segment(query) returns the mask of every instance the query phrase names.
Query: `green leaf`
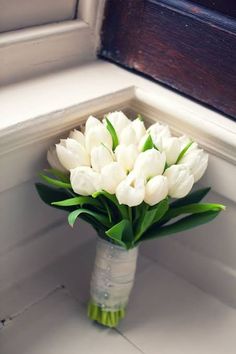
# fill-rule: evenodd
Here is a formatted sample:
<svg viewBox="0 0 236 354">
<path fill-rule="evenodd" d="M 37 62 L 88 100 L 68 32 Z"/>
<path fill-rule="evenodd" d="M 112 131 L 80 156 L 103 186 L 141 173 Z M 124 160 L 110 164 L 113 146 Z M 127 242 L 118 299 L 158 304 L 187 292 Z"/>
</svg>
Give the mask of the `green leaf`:
<svg viewBox="0 0 236 354">
<path fill-rule="evenodd" d="M 142 240 L 149 240 L 155 238 L 162 237 L 171 234 L 185 231 L 209 222 L 215 218 L 220 212 L 221 211 L 206 211 L 206 212 L 194 214 L 187 216 L 176 222 L 166 226 L 159 227 L 159 228 L 155 226 L 155 225 L 151 228 L 143 235 Z"/>
<path fill-rule="evenodd" d="M 193 141 L 190 141 L 182 150 L 179 155 L 176 161 L 176 164 L 180 163 L 179 162 L 183 157 L 189 148 L 193 143 Z"/>
<path fill-rule="evenodd" d="M 73 227 L 74 224 L 77 218 L 82 214 L 88 215 L 92 217 L 101 224 L 105 227 L 110 227 L 111 225 L 107 216 L 101 214 L 97 212 L 89 210 L 85 208 L 80 208 L 76 210 L 75 210 L 69 214 L 68 219 L 69 225 Z"/>
<path fill-rule="evenodd" d="M 154 148 L 154 145 L 151 135 L 149 134 L 145 142 L 144 143 L 143 147 L 142 148 L 142 152 L 143 152 L 150 149 Z"/>
<path fill-rule="evenodd" d="M 119 203 L 115 195 L 113 195 L 103 190 L 101 190 L 94 193 L 93 193 L 92 197 L 95 198 L 99 198 L 97 197 L 103 196 L 105 197 L 112 202 L 115 207 L 116 207 L 120 214 L 123 219 L 127 219 L 129 218 L 128 211 L 127 207 L 124 205 Z"/>
<path fill-rule="evenodd" d="M 51 207 L 52 207 L 51 203 L 57 201 L 68 198 L 68 194 L 69 195 L 67 191 L 63 189 L 56 189 L 49 186 L 45 185 L 41 183 L 36 183 L 35 186 L 40 197 L 42 201 Z M 53 207 L 59 209 L 67 211 L 71 211 L 75 209 L 72 207 L 67 206 L 61 207 L 54 205 L 53 206 Z"/>
<path fill-rule="evenodd" d="M 111 135 L 113 144 L 112 148 L 113 150 L 114 151 L 117 146 L 118 146 L 119 142 L 117 134 L 113 126 L 107 117 L 105 117 L 105 118 L 107 125 L 107 129 Z"/>
<path fill-rule="evenodd" d="M 144 121 L 144 119 L 141 114 L 138 114 L 137 117 L 137 119 L 141 120 L 139 121 Z"/>
<path fill-rule="evenodd" d="M 66 174 L 56 169 L 44 169 L 45 172 L 50 174 L 54 176 L 59 178 L 62 182 L 69 183 L 70 183 L 70 179 L 69 175 Z"/>
<path fill-rule="evenodd" d="M 57 187 L 62 188 L 70 189 L 72 188 L 70 183 L 66 183 L 56 179 L 51 178 L 41 173 L 38 175 L 49 184 L 50 184 Z"/>
<path fill-rule="evenodd" d="M 101 204 L 96 200 L 93 199 L 95 198 L 84 196 L 79 196 L 77 197 L 71 198 L 64 200 L 59 201 L 51 203 L 52 205 L 63 206 L 73 206 L 86 204 L 91 205 L 95 207 L 101 207 Z"/>
<path fill-rule="evenodd" d="M 111 238 L 114 241 L 121 246 L 125 247 L 127 249 L 132 248 L 133 244 L 133 234 L 132 225 L 130 221 L 126 219 L 124 219 L 115 225 L 105 232 L 107 236 Z"/>
<path fill-rule="evenodd" d="M 203 188 L 196 191 L 194 191 L 188 194 L 186 197 L 178 199 L 171 203 L 170 205 L 171 209 L 173 207 L 177 207 L 200 202 L 207 194 L 210 190 L 212 188 L 208 187 L 207 188 Z"/>
<path fill-rule="evenodd" d="M 189 204 L 185 206 L 170 209 L 166 214 L 165 217 L 168 221 L 183 214 L 191 214 L 202 213 L 208 211 L 220 211 L 225 209 L 225 206 L 224 206 L 220 204 L 204 203 L 205 204 L 196 203 L 194 204 Z"/>
<path fill-rule="evenodd" d="M 168 209 L 168 200 L 167 198 L 157 204 L 157 206 L 153 207 L 149 210 L 148 211 L 148 206 L 144 207 L 140 216 L 140 221 L 137 227 L 135 234 L 135 241 L 138 241 L 141 237 L 148 229 L 150 227 L 155 223 L 159 221 L 166 212 Z"/>
</svg>

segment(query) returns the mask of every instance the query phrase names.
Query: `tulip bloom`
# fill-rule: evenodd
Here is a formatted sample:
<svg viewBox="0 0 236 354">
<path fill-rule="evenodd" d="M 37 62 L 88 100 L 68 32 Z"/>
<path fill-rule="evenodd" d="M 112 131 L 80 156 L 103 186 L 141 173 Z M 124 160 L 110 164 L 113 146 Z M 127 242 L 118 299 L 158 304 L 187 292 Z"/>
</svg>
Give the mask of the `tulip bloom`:
<svg viewBox="0 0 236 354">
<path fill-rule="evenodd" d="M 140 153 L 137 158 L 135 162 L 134 169 L 138 174 L 142 174 L 145 179 L 148 179 L 157 175 L 161 175 L 163 173 L 166 161 L 165 154 L 160 152 L 153 148 L 151 149 L 150 149 Z"/>
<path fill-rule="evenodd" d="M 76 140 L 69 138 L 65 139 L 61 139 L 60 144 L 56 144 L 56 150 L 58 158 L 63 167 L 68 170 L 75 168 L 79 166 L 90 166 L 90 161 L 89 156 L 84 147 L 79 143 Z"/>
<path fill-rule="evenodd" d="M 144 199 L 145 193 L 144 179 L 132 171 L 118 186 L 116 190 L 116 195 L 118 200 L 120 204 L 124 204 L 129 206 L 130 207 L 136 206 L 142 203 Z"/>
<path fill-rule="evenodd" d="M 89 116 L 86 122 L 85 127 L 85 136 L 91 128 L 94 128 L 98 126 L 101 126 L 102 124 L 100 120 L 91 115 L 92 116 Z"/>
<path fill-rule="evenodd" d="M 131 122 L 126 116 L 123 112 L 119 111 L 114 111 L 116 112 L 109 113 L 106 117 L 110 122 L 114 128 L 118 137 L 118 139 L 121 133 L 127 126 L 131 124 Z M 104 124 L 106 124 L 105 118 L 104 120 Z"/>
<path fill-rule="evenodd" d="M 137 118 L 122 131 L 120 138 L 120 144 L 128 145 L 133 144 L 138 144 L 141 138 L 146 134 L 146 130 L 144 124 L 141 120 Z"/>
<path fill-rule="evenodd" d="M 85 137 L 83 133 L 81 131 L 74 129 L 74 130 L 70 132 L 69 137 L 70 138 L 75 140 L 83 146 L 85 146 Z"/>
<path fill-rule="evenodd" d="M 90 153 L 94 147 L 99 146 L 102 144 L 103 144 L 109 148 L 111 151 L 112 147 L 112 138 L 106 127 L 101 123 L 100 125 L 96 125 L 93 127 L 89 128 L 88 132 L 86 129 L 85 138 L 85 142 L 87 151 Z"/>
<path fill-rule="evenodd" d="M 116 190 L 117 187 L 120 182 L 125 179 L 126 175 L 126 174 L 122 166 L 122 165 L 117 162 L 113 162 L 103 167 L 101 171 L 102 189 L 106 191 L 111 194 L 115 194 Z"/>
<path fill-rule="evenodd" d="M 47 153 L 47 158 L 48 162 L 52 168 L 62 172 L 65 173 L 67 171 L 62 165 L 59 160 L 57 155 L 56 148 L 51 146 Z"/>
<path fill-rule="evenodd" d="M 70 173 L 70 179 L 72 187 L 75 193 L 76 193 L 83 196 L 88 196 L 101 189 L 101 177 L 99 173 L 95 172 L 92 168 L 88 167 L 81 166 L 71 170 Z"/>
<path fill-rule="evenodd" d="M 117 160 L 123 167 L 125 171 L 130 172 L 133 168 L 135 161 L 139 153 L 137 146 L 133 144 L 129 144 L 131 145 L 118 145 L 115 151 L 115 155 Z"/>
<path fill-rule="evenodd" d="M 194 182 L 194 178 L 190 171 L 188 167 L 184 165 L 172 165 L 171 167 L 167 168 L 164 174 L 165 177 L 167 177 L 168 183 L 168 195 L 174 198 L 181 198 L 187 195 L 190 191 L 192 187 Z"/>
<path fill-rule="evenodd" d="M 144 201 L 151 206 L 152 206 L 158 203 L 167 197 L 168 193 L 168 182 L 167 177 L 163 176 L 164 175 L 160 175 L 152 178 L 148 181 L 145 187 L 145 194 Z"/>
<path fill-rule="evenodd" d="M 191 169 L 190 170 L 194 177 L 194 182 L 197 182 L 203 175 L 207 167 L 208 163 L 208 154 L 206 153 L 201 149 L 196 148 L 191 150 L 192 149 L 187 150 L 187 151 L 183 157 L 179 162 L 179 164 L 182 164 L 187 166 Z"/>
<path fill-rule="evenodd" d="M 162 140 L 162 151 L 164 151 L 166 156 L 166 161 L 168 165 L 170 165 L 175 164 L 180 153 L 182 149 L 181 148 L 181 143 L 178 138 L 174 137 L 170 137 L 170 138 Z"/>
<path fill-rule="evenodd" d="M 103 167 L 113 162 L 113 154 L 105 145 L 101 144 L 101 145 L 96 147 L 92 149 L 91 154 L 91 163 L 92 167 L 96 172 L 100 172 Z"/>
<path fill-rule="evenodd" d="M 153 141 L 153 142 L 158 149 L 158 150 L 162 151 L 163 147 L 163 140 L 171 137 L 171 134 L 168 126 L 167 125 L 163 125 L 157 122 L 149 127 L 147 131 L 150 134 Z"/>
</svg>

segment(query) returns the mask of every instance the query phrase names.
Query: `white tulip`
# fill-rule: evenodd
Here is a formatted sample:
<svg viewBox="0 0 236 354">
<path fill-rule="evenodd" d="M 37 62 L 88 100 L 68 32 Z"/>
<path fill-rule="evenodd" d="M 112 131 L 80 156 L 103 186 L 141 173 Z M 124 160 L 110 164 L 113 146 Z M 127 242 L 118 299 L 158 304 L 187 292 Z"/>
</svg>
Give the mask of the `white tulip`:
<svg viewBox="0 0 236 354">
<path fill-rule="evenodd" d="M 174 198 L 181 198 L 187 195 L 190 191 L 192 187 L 194 182 L 194 178 L 190 171 L 188 167 L 184 165 L 173 165 L 165 170 L 164 175 L 168 180 L 168 195 Z"/>
<path fill-rule="evenodd" d="M 166 161 L 165 154 L 160 152 L 153 148 L 151 149 L 150 149 L 140 153 L 137 158 L 134 165 L 134 169 L 137 173 L 141 173 L 144 177 L 144 178 L 148 179 L 157 175 L 161 175 L 163 173 Z"/>
<path fill-rule="evenodd" d="M 117 162 L 113 162 L 108 165 L 102 168 L 101 172 L 102 188 L 104 190 L 111 194 L 115 194 L 116 190 L 117 187 L 120 182 L 126 178 L 126 174 L 122 166 L 122 165 Z"/>
<path fill-rule="evenodd" d="M 74 130 L 70 132 L 69 137 L 70 138 L 75 140 L 83 146 L 85 146 L 85 137 L 83 133 L 81 131 L 74 129 Z"/>
<path fill-rule="evenodd" d="M 182 150 L 190 143 L 193 142 L 191 145 L 189 148 L 190 149 L 194 149 L 198 147 L 196 146 L 198 146 L 196 142 L 194 142 L 193 141 L 191 138 L 185 135 L 181 136 L 178 138 L 181 144 L 181 150 Z"/>
<path fill-rule="evenodd" d="M 145 194 L 144 201 L 148 204 L 152 206 L 158 203 L 164 199 L 165 199 L 168 194 L 168 181 L 166 177 L 162 175 L 160 175 L 152 178 L 148 181 L 145 187 Z"/>
<path fill-rule="evenodd" d="M 76 193 L 83 196 L 88 196 L 101 189 L 101 175 L 93 170 L 93 169 L 89 167 L 85 167 L 81 166 L 83 167 L 78 167 L 70 171 L 70 179 L 72 187 L 75 193 Z"/>
<path fill-rule="evenodd" d="M 47 153 L 47 158 L 48 162 L 52 168 L 62 172 L 66 172 L 67 170 L 63 167 L 58 158 L 56 150 L 56 147 L 52 146 L 54 147 L 50 147 Z"/>
<path fill-rule="evenodd" d="M 125 171 L 130 171 L 132 170 L 136 159 L 139 153 L 138 149 L 136 145 L 132 144 L 126 146 L 121 144 L 122 145 L 118 145 L 115 151 L 116 160 L 122 165 Z"/>
<path fill-rule="evenodd" d="M 119 111 L 115 111 L 115 112 L 110 113 L 107 115 L 106 116 L 107 118 L 113 126 L 117 134 L 118 138 L 125 127 L 126 128 L 129 124 L 130 126 L 131 122 L 123 112 Z M 103 121 L 106 126 L 106 120 L 104 119 Z"/>
<path fill-rule="evenodd" d="M 163 150 L 165 153 L 166 157 L 166 161 L 168 165 L 176 164 L 175 163 L 182 149 L 181 148 L 181 143 L 178 138 L 174 137 L 171 137 L 167 139 L 163 139 Z"/>
<path fill-rule="evenodd" d="M 146 134 L 146 129 L 143 121 L 142 121 L 138 118 L 137 118 L 131 123 L 136 135 L 137 143 L 139 142 L 142 137 Z"/>
<path fill-rule="evenodd" d="M 97 125 L 93 127 L 91 127 L 87 132 L 86 130 L 85 138 L 85 142 L 87 151 L 90 153 L 94 147 L 99 146 L 102 144 L 103 144 L 109 148 L 110 149 L 112 149 L 112 138 L 109 132 L 106 127 L 102 124 L 101 125 Z"/>
<path fill-rule="evenodd" d="M 56 144 L 56 150 L 58 158 L 60 162 L 63 166 L 65 168 L 68 170 L 75 168 L 79 166 L 90 166 L 90 163 L 89 156 L 84 147 L 79 143 L 76 140 L 69 138 L 65 139 L 61 139 L 60 144 Z"/>
<path fill-rule="evenodd" d="M 136 174 L 133 170 L 117 187 L 116 192 L 116 194 L 117 198 L 120 204 L 124 204 L 129 206 L 130 207 L 136 206 L 142 203 L 144 199 L 145 194 L 145 190 L 144 179 Z"/>
<path fill-rule="evenodd" d="M 203 175 L 206 170 L 208 163 L 208 154 L 201 149 L 195 148 L 191 150 L 191 146 L 184 155 L 179 162 L 179 164 L 182 164 L 187 166 L 191 169 L 190 170 L 194 177 L 194 182 L 197 182 Z"/>
<path fill-rule="evenodd" d="M 85 136 L 91 128 L 96 128 L 94 127 L 102 125 L 101 121 L 93 116 L 91 116 L 93 115 L 89 116 L 86 122 L 85 127 Z"/>
<path fill-rule="evenodd" d="M 91 154 L 91 165 L 94 170 L 98 172 L 100 172 L 103 167 L 113 162 L 113 153 L 104 145 L 102 144 L 92 149 Z"/>
<path fill-rule="evenodd" d="M 158 150 L 162 151 L 163 147 L 163 140 L 171 137 L 171 134 L 168 126 L 167 125 L 163 125 L 157 122 L 149 127 L 147 131 L 151 135 L 153 142 L 158 149 Z"/>
<path fill-rule="evenodd" d="M 121 132 L 120 139 L 120 144 L 128 145 L 133 144 L 138 144 L 142 138 L 146 133 L 146 130 L 143 122 L 138 118 L 137 118 Z"/>
<path fill-rule="evenodd" d="M 119 143 L 124 145 L 137 144 L 136 132 L 135 131 L 132 125 L 131 124 L 128 126 L 121 132 L 120 139 Z"/>
</svg>

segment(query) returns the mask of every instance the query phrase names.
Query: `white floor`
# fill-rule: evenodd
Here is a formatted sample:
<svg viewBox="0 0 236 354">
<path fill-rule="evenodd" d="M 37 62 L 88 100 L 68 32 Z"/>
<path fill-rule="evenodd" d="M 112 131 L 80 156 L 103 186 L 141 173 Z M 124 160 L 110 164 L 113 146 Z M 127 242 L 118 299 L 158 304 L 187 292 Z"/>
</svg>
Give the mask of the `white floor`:
<svg viewBox="0 0 236 354">
<path fill-rule="evenodd" d="M 89 280 L 94 250 L 94 243 L 89 241 L 80 246 L 79 254 L 76 249 L 67 259 L 61 259 L 58 263 L 34 277 L 29 286 L 29 279 L 21 288 L 19 297 L 16 292 L 1 305 L 5 306 L 6 320 L 0 330 L 0 354 L 7 354 L 129 354 L 137 353 L 154 354 L 236 354 L 236 311 L 178 277 L 156 263 L 140 255 L 136 280 L 126 318 L 122 322 L 117 330 L 106 329 L 91 322 L 86 318 L 86 303 L 88 295 Z M 14 304 L 10 310 L 9 303 Z M 88 249 L 92 251 L 88 257 Z"/>
</svg>

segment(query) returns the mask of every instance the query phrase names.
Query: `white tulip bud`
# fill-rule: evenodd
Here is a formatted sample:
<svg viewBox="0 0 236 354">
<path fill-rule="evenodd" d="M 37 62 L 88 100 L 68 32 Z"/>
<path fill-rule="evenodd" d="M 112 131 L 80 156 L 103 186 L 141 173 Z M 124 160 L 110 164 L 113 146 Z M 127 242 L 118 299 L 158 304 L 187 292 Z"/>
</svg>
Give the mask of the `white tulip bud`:
<svg viewBox="0 0 236 354">
<path fill-rule="evenodd" d="M 194 177 L 194 182 L 197 182 L 203 175 L 206 170 L 208 163 L 208 154 L 201 149 L 196 148 L 191 150 L 191 146 L 184 155 L 179 162 L 179 164 L 182 164 L 187 166 L 191 169 L 190 170 Z"/>
<path fill-rule="evenodd" d="M 83 146 L 85 146 L 85 137 L 83 133 L 81 131 L 74 129 L 74 130 L 70 132 L 69 137 L 70 138 L 75 140 Z"/>
<path fill-rule="evenodd" d="M 184 165 L 173 165 L 165 170 L 164 175 L 168 180 L 168 195 L 174 198 L 181 198 L 187 195 L 190 191 L 192 187 L 194 182 L 194 178 L 190 171 L 188 167 Z"/>
<path fill-rule="evenodd" d="M 144 201 L 151 206 L 152 206 L 158 203 L 167 197 L 168 193 L 168 181 L 166 177 L 162 175 L 160 175 L 152 178 L 148 181 L 145 187 L 145 194 Z"/>
<path fill-rule="evenodd" d="M 145 194 L 145 190 L 144 181 L 143 177 L 138 176 L 134 171 L 131 171 L 131 172 L 118 186 L 116 190 L 116 195 L 118 200 L 120 204 L 124 204 L 129 206 L 130 207 L 136 206 L 142 203 L 144 199 Z"/>
<path fill-rule="evenodd" d="M 115 194 L 117 186 L 122 180 L 126 178 L 126 174 L 122 166 L 122 165 L 117 162 L 113 162 L 108 165 L 102 168 L 101 172 L 102 188 L 104 190 L 111 194 Z"/>
<path fill-rule="evenodd" d="M 92 149 L 91 154 L 91 163 L 92 167 L 95 171 L 100 172 L 103 167 L 113 162 L 113 153 L 104 145 L 102 144 Z"/>
<path fill-rule="evenodd" d="M 138 118 L 137 118 L 131 123 L 136 135 L 137 144 L 139 142 L 142 137 L 146 134 L 146 129 L 143 121 L 142 121 Z"/>
<path fill-rule="evenodd" d="M 165 153 L 166 157 L 166 161 L 168 165 L 170 165 L 175 164 L 180 153 L 182 149 L 181 148 L 181 143 L 178 138 L 174 137 L 169 137 L 171 138 L 163 139 L 163 150 Z"/>
<path fill-rule="evenodd" d="M 65 139 L 61 139 L 60 144 L 56 144 L 56 150 L 58 158 L 63 167 L 67 169 L 68 170 L 75 168 L 79 166 L 90 166 L 90 163 L 89 156 L 84 147 L 79 143 L 73 139 L 69 138 Z"/>
<path fill-rule="evenodd" d="M 62 172 L 67 172 L 67 170 L 63 167 L 58 158 L 56 150 L 56 147 L 52 146 L 54 147 L 50 147 L 47 153 L 47 158 L 48 162 L 52 168 Z"/>
<path fill-rule="evenodd" d="M 89 116 L 86 122 L 85 127 L 85 136 L 91 128 L 96 128 L 94 127 L 102 125 L 101 121 L 93 116 L 91 116 L 93 115 Z"/>
<path fill-rule="evenodd" d="M 171 134 L 168 126 L 167 125 L 163 125 L 157 122 L 149 127 L 147 131 L 150 134 L 153 141 L 153 142 L 158 149 L 158 150 L 162 151 L 163 147 L 163 140 L 171 137 Z"/>
<path fill-rule="evenodd" d="M 131 145 L 118 145 L 115 151 L 115 155 L 117 160 L 123 167 L 125 171 L 130 171 L 132 170 L 136 159 L 139 153 L 137 146 L 133 144 L 129 144 Z"/>
<path fill-rule="evenodd" d="M 120 144 L 128 145 L 133 144 L 138 144 L 142 138 L 146 133 L 146 130 L 144 124 L 141 120 L 137 118 L 133 121 L 132 121 L 130 125 L 129 125 L 124 129 L 123 130 L 120 136 Z"/>
<path fill-rule="evenodd" d="M 119 111 L 115 111 L 115 112 L 110 113 L 107 115 L 106 116 L 114 128 L 117 134 L 118 138 L 125 127 L 126 128 L 129 124 L 130 126 L 131 122 L 123 112 Z M 105 118 L 103 121 L 105 125 L 107 124 Z"/>
<path fill-rule="evenodd" d="M 144 178 L 148 179 L 153 177 L 157 175 L 161 175 L 163 173 L 166 161 L 165 154 L 160 152 L 153 148 L 151 149 L 150 149 L 140 153 L 137 158 L 134 165 L 134 169 L 136 173 L 140 173 L 142 174 Z"/>
<path fill-rule="evenodd" d="M 129 124 L 125 129 L 124 128 L 120 135 L 120 144 L 127 145 L 133 144 L 137 144 L 136 132 L 135 131 L 132 125 L 133 124 Z"/>
<path fill-rule="evenodd" d="M 93 169 L 89 167 L 85 167 L 81 166 L 71 170 L 70 179 L 72 187 L 75 193 L 76 193 L 83 196 L 88 196 L 101 189 L 101 175 L 93 170 Z"/>
<path fill-rule="evenodd" d="M 102 124 L 98 125 L 94 126 L 96 127 L 91 127 L 87 132 L 86 130 L 85 139 L 86 148 L 88 152 L 91 152 L 94 147 L 99 146 L 102 144 L 103 144 L 109 148 L 110 149 L 112 149 L 112 138 L 109 132 L 106 127 Z"/>
</svg>

